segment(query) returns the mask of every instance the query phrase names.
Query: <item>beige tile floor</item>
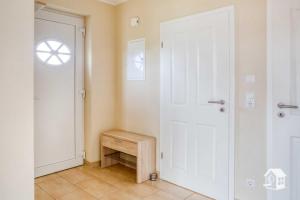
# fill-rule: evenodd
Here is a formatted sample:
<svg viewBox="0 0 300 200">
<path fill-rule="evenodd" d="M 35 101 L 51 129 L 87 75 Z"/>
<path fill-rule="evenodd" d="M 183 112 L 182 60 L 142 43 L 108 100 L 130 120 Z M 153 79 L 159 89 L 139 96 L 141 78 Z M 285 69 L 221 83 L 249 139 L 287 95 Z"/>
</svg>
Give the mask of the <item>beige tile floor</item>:
<svg viewBox="0 0 300 200">
<path fill-rule="evenodd" d="M 117 165 L 109 168 L 102 169 L 98 167 L 84 166 L 68 170 L 43 177 L 37 178 L 35 181 L 35 200 L 53 200 L 55 199 L 60 200 L 212 200 L 210 199 L 164 181 L 158 181 L 154 182 L 148 181 L 142 184 L 135 184 L 135 171 L 129 168 L 119 165 Z"/>
</svg>

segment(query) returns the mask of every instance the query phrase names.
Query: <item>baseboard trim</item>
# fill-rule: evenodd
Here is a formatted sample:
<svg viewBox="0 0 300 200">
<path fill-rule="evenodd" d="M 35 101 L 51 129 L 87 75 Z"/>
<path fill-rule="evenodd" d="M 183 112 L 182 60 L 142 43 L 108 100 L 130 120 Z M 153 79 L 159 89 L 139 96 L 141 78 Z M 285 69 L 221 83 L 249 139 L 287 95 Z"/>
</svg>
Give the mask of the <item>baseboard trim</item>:
<svg viewBox="0 0 300 200">
<path fill-rule="evenodd" d="M 94 162 L 90 162 L 86 160 L 84 161 L 84 165 L 94 167 L 100 167 L 101 165 L 100 166 L 101 162 L 99 161 Z"/>
</svg>

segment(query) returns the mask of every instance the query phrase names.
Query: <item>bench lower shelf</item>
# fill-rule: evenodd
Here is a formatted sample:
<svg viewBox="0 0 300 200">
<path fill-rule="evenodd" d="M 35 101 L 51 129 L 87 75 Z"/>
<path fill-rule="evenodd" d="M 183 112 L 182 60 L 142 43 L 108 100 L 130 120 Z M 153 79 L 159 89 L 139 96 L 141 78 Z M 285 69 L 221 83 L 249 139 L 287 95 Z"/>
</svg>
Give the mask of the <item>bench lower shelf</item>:
<svg viewBox="0 0 300 200">
<path fill-rule="evenodd" d="M 122 158 L 122 154 L 123 154 L 125 153 L 119 152 L 114 152 L 116 153 L 107 154 L 109 155 L 104 155 L 105 157 L 106 158 L 114 160 L 123 165 L 130 168 L 135 169 L 136 169 L 136 159 L 134 156 L 135 162 L 124 158 Z M 126 154 L 125 155 L 125 157 L 129 157 L 133 158 L 133 156 Z"/>
</svg>

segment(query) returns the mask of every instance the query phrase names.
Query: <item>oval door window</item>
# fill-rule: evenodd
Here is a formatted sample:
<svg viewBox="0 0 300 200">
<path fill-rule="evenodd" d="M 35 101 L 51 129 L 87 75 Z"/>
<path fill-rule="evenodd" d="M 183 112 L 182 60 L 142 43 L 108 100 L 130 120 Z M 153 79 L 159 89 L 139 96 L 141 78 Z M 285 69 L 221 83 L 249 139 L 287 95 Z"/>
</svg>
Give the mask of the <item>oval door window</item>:
<svg viewBox="0 0 300 200">
<path fill-rule="evenodd" d="M 55 66 L 61 65 L 68 62 L 70 60 L 71 56 L 71 52 L 69 48 L 64 44 L 58 41 L 51 40 L 47 40 L 38 44 L 36 50 L 36 54 L 37 56 L 41 61 L 50 65 L 57 65 Z"/>
</svg>

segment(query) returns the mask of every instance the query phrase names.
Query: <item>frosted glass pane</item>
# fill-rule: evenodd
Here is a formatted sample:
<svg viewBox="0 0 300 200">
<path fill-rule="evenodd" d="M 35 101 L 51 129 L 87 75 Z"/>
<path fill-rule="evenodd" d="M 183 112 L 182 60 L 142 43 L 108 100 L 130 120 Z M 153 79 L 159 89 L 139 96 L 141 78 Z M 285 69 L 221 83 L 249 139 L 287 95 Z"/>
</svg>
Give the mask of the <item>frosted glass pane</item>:
<svg viewBox="0 0 300 200">
<path fill-rule="evenodd" d="M 40 59 L 44 62 L 52 55 L 49 53 L 37 52 L 37 55 L 39 58 Z"/>
<path fill-rule="evenodd" d="M 36 49 L 36 53 L 38 58 L 43 62 L 45 62 L 50 65 L 60 65 L 69 61 L 71 57 L 71 52 L 69 48 L 61 42 L 55 41 L 49 40 L 51 41 L 45 41 L 39 44 Z"/>
<path fill-rule="evenodd" d="M 56 51 L 62 44 L 60 42 L 54 41 L 47 41 L 48 44 L 52 50 Z"/>
<path fill-rule="evenodd" d="M 47 44 L 43 42 L 43 44 L 42 42 L 39 46 L 38 44 L 37 51 L 50 52 L 51 52 L 51 50 L 47 45 Z"/>
<path fill-rule="evenodd" d="M 47 63 L 51 65 L 61 65 L 62 64 L 60 60 L 59 60 L 57 56 L 53 55 L 49 60 Z"/>
<path fill-rule="evenodd" d="M 59 57 L 63 62 L 64 63 L 68 62 L 71 56 L 69 55 L 60 54 L 58 55 Z"/>
<path fill-rule="evenodd" d="M 59 53 L 70 54 L 70 50 L 64 45 L 58 50 Z"/>
</svg>

